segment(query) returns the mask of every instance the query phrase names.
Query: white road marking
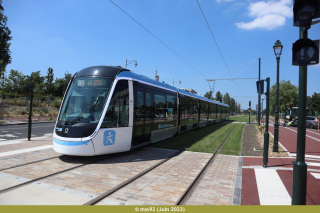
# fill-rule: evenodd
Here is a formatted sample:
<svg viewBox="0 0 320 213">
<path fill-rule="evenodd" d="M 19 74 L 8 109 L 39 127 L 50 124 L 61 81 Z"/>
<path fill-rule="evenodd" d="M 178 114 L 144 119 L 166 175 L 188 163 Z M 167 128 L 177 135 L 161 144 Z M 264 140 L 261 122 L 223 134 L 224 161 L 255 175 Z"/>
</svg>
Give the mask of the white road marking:
<svg viewBox="0 0 320 213">
<path fill-rule="evenodd" d="M 320 133 L 315 132 L 310 130 L 305 130 L 308 132 L 314 133 L 315 134 L 320 135 Z"/>
<path fill-rule="evenodd" d="M 320 139 L 315 138 L 306 134 L 306 137 L 308 137 L 320 142 Z M 294 130 L 293 130 L 290 128 L 288 128 L 284 127 L 284 128 L 294 132 L 298 132 Z"/>
<path fill-rule="evenodd" d="M 320 168 L 320 163 L 308 162 L 305 163 L 309 166 L 319 166 Z"/>
<path fill-rule="evenodd" d="M 15 144 L 24 142 L 22 141 L 10 140 L 12 141 L 8 141 L 0 142 L 0 146 L 7 145 Z"/>
<path fill-rule="evenodd" d="M 10 132 L 8 131 L 0 131 L 3 132 Z"/>
<path fill-rule="evenodd" d="M 44 126 L 40 126 L 32 127 L 32 129 L 39 128 L 50 127 L 54 128 L 55 124 L 51 124 L 53 125 Z M 19 130 L 23 129 L 27 129 L 29 127 L 21 127 L 19 128 L 11 128 L 6 130 L 20 129 Z"/>
<path fill-rule="evenodd" d="M 7 139 L 0 139 L 0 141 L 5 140 Z"/>
<path fill-rule="evenodd" d="M 4 153 L 0 153 L 0 157 L 8 156 L 18 154 L 29 152 L 41 150 L 46 149 L 53 148 L 53 145 L 48 145 L 44 146 L 41 146 L 30 148 L 13 151 L 5 152 Z"/>
<path fill-rule="evenodd" d="M 288 153 L 289 157 L 292 157 L 293 154 L 292 154 L 283 146 L 279 140 L 278 139 L 278 144 Z M 273 136 L 272 134 L 269 130 L 269 134 L 274 138 L 274 134 Z"/>
<path fill-rule="evenodd" d="M 293 168 L 291 167 L 268 167 L 268 169 L 277 170 L 288 170 L 293 171 Z M 262 166 L 242 166 L 243 169 L 262 169 Z M 312 169 L 308 168 L 307 171 L 310 172 L 320 172 L 320 169 Z"/>
<path fill-rule="evenodd" d="M 320 173 L 309 173 L 312 175 L 317 179 L 320 179 Z"/>
<path fill-rule="evenodd" d="M 260 169 L 254 169 L 255 171 L 256 178 L 258 190 L 260 205 L 291 205 L 291 198 L 283 183 L 276 170 L 266 168 L 262 168 Z"/>
<path fill-rule="evenodd" d="M 313 158 L 320 159 L 320 156 L 312 155 L 305 155 L 306 158 Z M 293 157 L 296 157 L 296 154 L 292 154 Z"/>
</svg>

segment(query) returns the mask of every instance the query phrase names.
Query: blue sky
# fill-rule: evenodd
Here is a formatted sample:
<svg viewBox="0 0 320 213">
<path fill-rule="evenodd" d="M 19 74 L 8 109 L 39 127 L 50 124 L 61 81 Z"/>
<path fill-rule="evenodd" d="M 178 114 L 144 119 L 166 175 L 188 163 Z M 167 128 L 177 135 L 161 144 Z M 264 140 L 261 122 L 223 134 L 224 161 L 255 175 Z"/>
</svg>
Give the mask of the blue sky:
<svg viewBox="0 0 320 213">
<path fill-rule="evenodd" d="M 132 63 L 128 67 L 137 73 L 154 78 L 156 68 L 160 76 L 160 80 L 172 85 L 174 80 L 181 80 L 181 86 L 177 81 L 174 85 L 183 88 L 191 88 L 203 96 L 210 88 L 205 78 L 221 79 L 226 78 L 258 78 L 259 64 L 257 58 L 261 58 L 261 78 L 270 77 L 272 86 L 276 81 L 276 58 L 273 51 L 273 46 L 276 40 L 280 40 L 284 47 L 280 62 L 280 80 L 290 80 L 293 84 L 299 86 L 298 78 L 299 68 L 292 65 L 292 45 L 299 37 L 299 27 L 293 27 L 292 9 L 293 1 L 289 0 L 262 1 L 248 0 L 198 0 L 199 3 L 222 53 L 222 57 L 203 16 L 196 0 L 111 0 L 86 0 L 3 0 L 4 13 L 8 18 L 8 25 L 12 33 L 11 49 L 12 63 L 7 66 L 7 73 L 12 69 L 20 71 L 27 75 L 39 70 L 45 75 L 49 66 L 53 68 L 55 77 L 63 77 L 66 70 L 72 74 L 86 67 L 98 65 L 118 65 L 125 66 L 126 60 L 137 60 L 138 64 L 137 69 Z M 253 105 L 257 104 L 256 80 L 217 80 L 214 89 L 215 94 L 218 90 L 224 94 L 227 92 L 246 108 L 250 99 Z M 308 66 L 308 96 L 315 92 L 320 93 L 320 65 Z M 315 40 L 320 38 L 320 24 L 315 24 L 309 31 L 309 38 Z M 127 14 L 120 10 L 115 4 L 124 10 Z"/>
</svg>

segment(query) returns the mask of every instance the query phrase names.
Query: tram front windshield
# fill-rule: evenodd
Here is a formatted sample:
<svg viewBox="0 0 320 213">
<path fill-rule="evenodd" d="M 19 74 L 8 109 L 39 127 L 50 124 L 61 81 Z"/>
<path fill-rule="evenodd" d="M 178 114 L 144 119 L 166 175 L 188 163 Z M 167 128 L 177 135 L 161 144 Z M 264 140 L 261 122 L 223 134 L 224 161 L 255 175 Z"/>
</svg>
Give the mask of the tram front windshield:
<svg viewBox="0 0 320 213">
<path fill-rule="evenodd" d="M 76 123 L 98 123 L 110 91 L 112 84 L 114 80 L 113 79 L 94 77 L 87 77 L 83 78 L 77 78 L 72 82 L 70 86 L 62 107 L 59 118 L 59 121 L 64 121 L 66 125 L 70 124 L 72 125 Z"/>
</svg>

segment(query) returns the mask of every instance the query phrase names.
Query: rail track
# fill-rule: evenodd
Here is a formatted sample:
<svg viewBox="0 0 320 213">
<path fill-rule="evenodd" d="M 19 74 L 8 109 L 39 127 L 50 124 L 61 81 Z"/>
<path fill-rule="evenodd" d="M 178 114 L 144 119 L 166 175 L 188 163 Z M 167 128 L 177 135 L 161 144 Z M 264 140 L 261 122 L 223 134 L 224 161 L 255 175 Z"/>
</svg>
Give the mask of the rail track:
<svg viewBox="0 0 320 213">
<path fill-rule="evenodd" d="M 82 204 L 85 205 L 93 205 L 97 204 L 104 199 L 108 197 L 119 190 L 123 189 L 127 186 L 145 175 L 150 173 L 160 166 L 163 165 L 175 157 L 179 156 L 183 151 L 178 151 L 165 157 L 147 168 L 139 172 L 131 177 L 112 187 L 106 191 L 96 196 L 92 199 Z M 73 170 L 74 171 L 83 167 L 89 167 L 94 164 L 98 164 L 103 161 L 107 160 L 111 160 L 116 158 L 122 156 L 130 155 L 130 153 L 119 153 L 117 154 L 107 155 L 94 157 L 93 159 L 88 160 L 80 165 L 72 166 L 72 167 L 30 180 L 4 189 L 0 190 L 0 196 L 8 192 L 13 191 L 32 183 L 45 180 L 50 177 L 56 176 Z M 231 134 L 238 125 L 234 125 L 236 126 L 230 131 L 228 135 L 220 145 L 219 147 L 206 163 L 201 170 L 192 181 L 189 185 L 183 192 L 178 199 L 176 199 L 175 205 L 182 205 L 186 204 L 186 203 L 201 181 L 210 165 L 213 163 L 219 152 L 221 148 Z M 27 166 L 33 164 L 41 162 L 53 160 L 57 158 L 67 158 L 72 156 L 65 156 L 57 156 L 35 161 L 6 168 L 0 170 L 2 172 L 4 172 L 14 168 Z M 131 152 L 134 154 L 135 150 Z M 167 168 L 169 170 L 171 169 Z"/>
</svg>

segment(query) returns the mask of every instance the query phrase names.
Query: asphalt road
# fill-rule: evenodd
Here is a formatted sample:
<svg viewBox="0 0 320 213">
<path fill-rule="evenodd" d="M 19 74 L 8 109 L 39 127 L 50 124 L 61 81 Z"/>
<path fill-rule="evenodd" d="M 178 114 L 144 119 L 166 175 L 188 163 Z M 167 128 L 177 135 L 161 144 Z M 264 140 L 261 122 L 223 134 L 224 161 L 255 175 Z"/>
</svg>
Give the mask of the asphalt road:
<svg viewBox="0 0 320 213">
<path fill-rule="evenodd" d="M 28 126 L 29 125 L 26 124 L 22 125 L 8 125 L 0 126 L 0 141 L 5 140 L 14 140 L 26 138 L 28 137 Z M 43 134 L 53 133 L 55 122 L 51 122 L 49 123 L 34 123 L 32 124 L 31 137 L 40 137 L 45 135 Z"/>
</svg>

